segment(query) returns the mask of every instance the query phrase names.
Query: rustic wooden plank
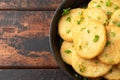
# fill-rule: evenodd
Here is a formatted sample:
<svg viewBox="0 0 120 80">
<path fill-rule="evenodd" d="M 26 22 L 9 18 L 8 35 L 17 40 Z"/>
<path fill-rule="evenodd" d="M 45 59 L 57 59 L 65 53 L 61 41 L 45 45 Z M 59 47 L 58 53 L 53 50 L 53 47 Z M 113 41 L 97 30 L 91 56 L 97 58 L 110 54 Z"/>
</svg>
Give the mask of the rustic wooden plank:
<svg viewBox="0 0 120 80">
<path fill-rule="evenodd" d="M 75 80 L 73 79 L 62 71 L 61 69 L 1 69 L 0 72 L 0 80 Z M 107 79 L 99 78 L 94 78 L 88 79 L 84 78 L 84 79 L 79 78 L 78 80 L 105 80 Z"/>
<path fill-rule="evenodd" d="M 64 73 L 62 73 L 64 72 L 59 69 L 16 69 L 18 70 L 14 69 L 4 69 L 6 70 L 1 70 L 0 73 L 0 80 L 73 80 L 71 79 Z"/>
<path fill-rule="evenodd" d="M 24 10 L 22 9 L 27 10 L 55 10 L 57 8 L 61 1 L 62 3 L 62 0 L 0 0 L 0 9 L 9 9 L 7 10 L 11 9 Z"/>
<path fill-rule="evenodd" d="M 53 13 L 53 11 L 0 11 L 0 68 L 7 68 L 5 67 L 13 68 L 18 67 L 16 68 L 23 67 L 23 68 L 27 67 L 32 68 L 30 67 L 48 68 L 56 68 L 57 66 L 57 65 L 54 59 L 51 54 L 49 46 L 48 37 L 50 25 L 51 20 Z"/>
</svg>

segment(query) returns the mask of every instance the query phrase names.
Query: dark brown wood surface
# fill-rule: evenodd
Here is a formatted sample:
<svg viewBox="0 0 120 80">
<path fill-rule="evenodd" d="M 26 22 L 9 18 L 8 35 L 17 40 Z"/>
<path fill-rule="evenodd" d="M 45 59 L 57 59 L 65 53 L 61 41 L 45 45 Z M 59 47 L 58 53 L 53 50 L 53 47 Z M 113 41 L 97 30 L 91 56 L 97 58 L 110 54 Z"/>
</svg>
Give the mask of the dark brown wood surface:
<svg viewBox="0 0 120 80">
<path fill-rule="evenodd" d="M 11 69 L 13 70 L 9 69 L 8 69 L 6 70 L 0 70 L 0 80 L 71 80 L 68 76 L 59 69 L 24 69 L 26 70 L 23 69 L 19 69 L 15 70 L 17 69 Z"/>
<path fill-rule="evenodd" d="M 58 6 L 61 1 L 62 3 L 62 0 L 0 0 L 0 9 L 9 10 L 27 10 L 25 9 L 30 10 L 55 10 Z"/>
<path fill-rule="evenodd" d="M 0 31 L 1 29 L 0 38 L 0 44 L 1 42 L 0 49 L 0 56 L 2 56 L 2 58 L 0 58 L 0 67 L 4 67 L 3 68 L 8 66 L 11 67 L 38 67 L 42 68 L 47 67 L 45 68 L 49 67 L 53 68 L 57 67 L 57 66 L 51 54 L 49 46 L 49 37 L 48 39 L 50 25 L 51 19 L 54 11 L 1 11 L 0 14 Z M 50 64 L 49 62 L 50 60 Z"/>
<path fill-rule="evenodd" d="M 51 53 L 49 45 L 49 35 L 50 23 L 54 12 L 62 0 L 0 0 L 0 80 L 70 80 L 70 78 L 62 71 L 59 68 Z"/>
</svg>

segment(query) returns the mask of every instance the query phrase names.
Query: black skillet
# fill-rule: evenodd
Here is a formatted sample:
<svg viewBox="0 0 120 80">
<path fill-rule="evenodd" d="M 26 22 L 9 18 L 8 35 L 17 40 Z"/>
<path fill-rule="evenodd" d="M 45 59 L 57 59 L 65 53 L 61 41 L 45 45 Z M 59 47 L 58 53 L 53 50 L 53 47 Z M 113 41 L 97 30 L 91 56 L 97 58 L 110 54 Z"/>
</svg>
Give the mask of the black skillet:
<svg viewBox="0 0 120 80">
<path fill-rule="evenodd" d="M 79 75 L 73 70 L 71 66 L 70 66 L 65 63 L 64 62 L 61 58 L 60 53 L 60 48 L 61 44 L 60 46 L 61 39 L 59 35 L 58 34 L 58 22 L 62 14 L 63 9 L 68 8 L 72 8 L 70 9 L 75 8 L 81 7 L 79 8 L 87 7 L 87 5 L 90 0 L 64 0 L 57 9 L 54 14 L 51 24 L 50 31 L 50 35 L 49 39 L 50 47 L 52 51 L 52 55 L 53 54 L 56 61 L 59 67 L 74 80 L 85 80 L 85 78 Z"/>
</svg>

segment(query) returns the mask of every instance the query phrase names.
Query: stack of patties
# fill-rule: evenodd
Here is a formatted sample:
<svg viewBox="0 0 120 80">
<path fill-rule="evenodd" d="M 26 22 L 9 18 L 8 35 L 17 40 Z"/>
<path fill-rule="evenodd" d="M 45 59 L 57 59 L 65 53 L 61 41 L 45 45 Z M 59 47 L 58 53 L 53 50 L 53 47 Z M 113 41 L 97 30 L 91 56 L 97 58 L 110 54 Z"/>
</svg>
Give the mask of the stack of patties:
<svg viewBox="0 0 120 80">
<path fill-rule="evenodd" d="M 59 34 L 64 41 L 63 42 L 60 51 L 62 59 L 68 64 L 72 66 L 75 71 L 82 76 L 90 78 L 103 77 L 107 79 L 118 80 L 120 80 L 120 8 L 119 10 L 120 4 L 120 0 L 93 0 L 88 4 L 88 8 L 84 9 L 79 8 L 71 9 L 70 8 L 66 9 L 63 10 L 63 15 L 60 19 L 59 23 L 58 24 L 58 30 Z"/>
</svg>

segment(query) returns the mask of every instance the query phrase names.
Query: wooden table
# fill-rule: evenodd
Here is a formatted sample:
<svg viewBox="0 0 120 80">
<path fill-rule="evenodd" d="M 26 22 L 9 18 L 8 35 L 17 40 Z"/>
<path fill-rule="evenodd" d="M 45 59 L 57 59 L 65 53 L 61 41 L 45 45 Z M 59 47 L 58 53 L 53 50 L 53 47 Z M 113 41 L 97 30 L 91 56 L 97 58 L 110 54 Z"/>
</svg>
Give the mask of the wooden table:
<svg viewBox="0 0 120 80">
<path fill-rule="evenodd" d="M 55 10 L 58 6 L 62 0 L 0 0 L 0 80 L 70 80 L 70 78 L 60 70 L 53 57 L 51 54 L 51 52 L 49 46 L 49 41 L 48 36 L 49 38 L 49 32 L 50 24 L 53 14 Z"/>
</svg>

